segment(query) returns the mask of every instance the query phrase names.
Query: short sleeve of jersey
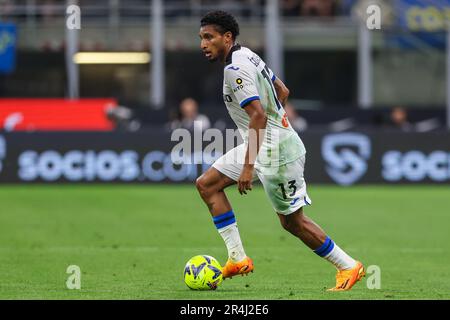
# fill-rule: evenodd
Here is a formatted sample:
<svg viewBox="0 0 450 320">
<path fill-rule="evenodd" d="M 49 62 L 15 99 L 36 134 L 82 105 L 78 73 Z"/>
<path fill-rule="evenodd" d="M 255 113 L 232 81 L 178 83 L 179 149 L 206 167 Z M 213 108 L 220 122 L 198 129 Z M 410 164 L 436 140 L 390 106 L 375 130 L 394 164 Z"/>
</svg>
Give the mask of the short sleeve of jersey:
<svg viewBox="0 0 450 320">
<path fill-rule="evenodd" d="M 241 65 L 228 65 L 225 69 L 224 76 L 226 84 L 228 84 L 233 92 L 237 100 L 241 107 L 245 107 L 251 101 L 260 99 L 256 84 L 256 80 L 257 82 L 255 71 L 245 67 Z"/>
</svg>

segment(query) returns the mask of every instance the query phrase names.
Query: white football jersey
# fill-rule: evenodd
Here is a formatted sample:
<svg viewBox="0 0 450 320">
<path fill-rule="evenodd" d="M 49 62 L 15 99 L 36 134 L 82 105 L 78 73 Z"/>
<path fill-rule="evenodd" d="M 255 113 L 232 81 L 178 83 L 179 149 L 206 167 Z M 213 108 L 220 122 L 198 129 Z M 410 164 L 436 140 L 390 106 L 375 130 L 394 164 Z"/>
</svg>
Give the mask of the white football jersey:
<svg viewBox="0 0 450 320">
<path fill-rule="evenodd" d="M 237 126 L 245 143 L 248 143 L 248 135 L 250 118 L 244 109 L 252 100 L 259 100 L 266 113 L 267 117 L 266 133 L 258 155 L 256 165 L 267 166 L 279 166 L 294 161 L 306 153 L 304 145 L 300 138 L 289 122 L 283 107 L 278 100 L 275 88 L 273 84 L 276 77 L 260 57 L 249 49 L 238 45 L 233 46 L 226 59 L 224 71 L 223 97 L 230 116 Z"/>
</svg>

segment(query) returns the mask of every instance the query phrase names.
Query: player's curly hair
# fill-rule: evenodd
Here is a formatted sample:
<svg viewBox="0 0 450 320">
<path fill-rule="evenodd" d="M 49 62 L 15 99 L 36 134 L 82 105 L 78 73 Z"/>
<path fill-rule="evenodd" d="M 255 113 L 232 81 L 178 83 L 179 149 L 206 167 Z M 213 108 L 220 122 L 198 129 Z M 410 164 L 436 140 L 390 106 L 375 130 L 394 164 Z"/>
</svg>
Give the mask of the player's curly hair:
<svg viewBox="0 0 450 320">
<path fill-rule="evenodd" d="M 208 25 L 214 25 L 217 27 L 217 31 L 223 34 L 227 32 L 231 32 L 234 40 L 236 39 L 239 34 L 239 26 L 234 16 L 224 11 L 217 10 L 219 11 L 213 11 L 208 13 L 202 18 L 200 23 L 202 27 Z"/>
</svg>

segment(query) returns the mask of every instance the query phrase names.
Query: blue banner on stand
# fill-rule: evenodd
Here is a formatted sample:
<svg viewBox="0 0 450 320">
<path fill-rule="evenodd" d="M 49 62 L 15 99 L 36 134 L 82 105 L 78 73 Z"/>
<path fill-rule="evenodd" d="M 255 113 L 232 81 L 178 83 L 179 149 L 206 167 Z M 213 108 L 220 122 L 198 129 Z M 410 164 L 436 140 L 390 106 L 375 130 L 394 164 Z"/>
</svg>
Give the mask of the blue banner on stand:
<svg viewBox="0 0 450 320">
<path fill-rule="evenodd" d="M 446 45 L 446 35 L 447 25 L 450 21 L 450 0 L 396 0 L 394 5 L 397 18 L 397 25 L 405 32 L 390 38 L 391 43 L 399 46 L 403 48 L 413 48 L 417 49 L 423 47 L 432 47 L 441 49 L 445 49 Z"/>
<path fill-rule="evenodd" d="M 13 71 L 15 67 L 16 43 L 16 26 L 12 24 L 4 24 L 0 23 L 0 73 L 9 73 Z"/>
</svg>

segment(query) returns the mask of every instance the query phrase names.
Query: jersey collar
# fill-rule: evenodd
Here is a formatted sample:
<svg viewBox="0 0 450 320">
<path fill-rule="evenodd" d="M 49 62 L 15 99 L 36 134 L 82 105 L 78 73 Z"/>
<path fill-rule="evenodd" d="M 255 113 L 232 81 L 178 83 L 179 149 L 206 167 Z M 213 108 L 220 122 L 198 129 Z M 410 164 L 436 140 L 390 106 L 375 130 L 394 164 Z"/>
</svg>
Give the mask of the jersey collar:
<svg viewBox="0 0 450 320">
<path fill-rule="evenodd" d="M 233 52 L 241 49 L 241 45 L 239 44 L 235 44 L 230 50 L 226 58 L 225 62 L 225 66 L 226 66 L 232 63 L 232 56 Z"/>
</svg>

